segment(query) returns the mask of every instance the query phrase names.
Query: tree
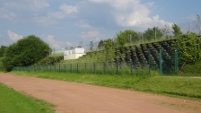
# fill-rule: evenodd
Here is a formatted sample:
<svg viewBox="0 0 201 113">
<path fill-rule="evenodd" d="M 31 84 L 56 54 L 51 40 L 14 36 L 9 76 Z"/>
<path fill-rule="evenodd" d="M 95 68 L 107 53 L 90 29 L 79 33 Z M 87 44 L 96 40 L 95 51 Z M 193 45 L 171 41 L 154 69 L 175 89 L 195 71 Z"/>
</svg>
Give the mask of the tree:
<svg viewBox="0 0 201 113">
<path fill-rule="evenodd" d="M 182 65 L 187 63 L 188 64 L 194 64 L 196 62 L 201 60 L 201 47 L 200 42 L 201 44 L 201 38 L 199 37 L 194 33 L 190 33 L 190 34 L 181 35 L 177 40 L 176 45 L 176 47 L 179 51 L 179 60 Z"/>
<path fill-rule="evenodd" d="M 103 46 L 104 48 L 104 41 L 102 40 L 100 40 L 98 44 L 98 48 L 101 49 Z"/>
<path fill-rule="evenodd" d="M 3 57 L 6 49 L 8 47 L 6 46 L 1 46 L 0 51 L 0 57 Z"/>
<path fill-rule="evenodd" d="M 180 28 L 177 24 L 174 23 L 172 26 L 174 36 L 177 37 L 183 34 L 182 33 L 182 32 Z"/>
<path fill-rule="evenodd" d="M 161 30 L 162 29 L 160 29 L 157 27 L 152 27 L 154 28 L 149 28 L 145 31 L 144 36 L 148 41 L 150 41 L 154 39 L 157 41 L 159 38 L 162 38 L 163 34 Z"/>
<path fill-rule="evenodd" d="M 121 30 L 119 33 L 118 32 L 116 36 L 117 38 L 118 43 L 122 46 L 123 46 L 127 43 L 131 43 L 134 42 L 139 41 L 140 37 L 140 34 L 132 30 L 126 30 L 122 32 Z"/>
<path fill-rule="evenodd" d="M 49 46 L 39 38 L 33 35 L 31 35 L 29 36 L 24 38 L 18 41 L 18 42 L 11 45 L 6 49 L 4 57 L 2 60 L 3 61 L 3 65 L 6 71 L 11 71 L 14 66 L 28 66 L 36 63 L 40 60 L 49 55 L 49 54 L 51 50 Z"/>
</svg>

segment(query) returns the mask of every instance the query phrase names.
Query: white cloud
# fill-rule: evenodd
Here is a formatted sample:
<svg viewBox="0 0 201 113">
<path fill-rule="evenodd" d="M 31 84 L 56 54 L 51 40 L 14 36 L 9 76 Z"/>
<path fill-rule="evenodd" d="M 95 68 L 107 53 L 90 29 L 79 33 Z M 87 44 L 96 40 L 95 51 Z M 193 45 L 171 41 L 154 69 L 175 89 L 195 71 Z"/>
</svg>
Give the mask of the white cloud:
<svg viewBox="0 0 201 113">
<path fill-rule="evenodd" d="M 67 4 L 61 4 L 58 6 L 58 9 L 52 9 L 51 2 L 55 3 L 52 1 L 54 0 L 48 1 L 50 0 L 30 0 L 32 1 L 24 0 L 19 0 L 15 1 L 11 1 L 1 2 L 0 0 L 0 19 L 5 19 L 11 21 L 19 22 L 24 23 L 35 23 L 38 25 L 53 25 L 58 23 L 61 22 L 62 19 L 70 18 L 74 16 L 74 14 L 78 13 L 78 9 L 77 6 L 75 6 Z"/>
<path fill-rule="evenodd" d="M 62 12 L 51 12 L 47 14 L 49 15 L 48 16 L 51 18 L 52 16 L 52 18 L 60 20 L 65 18 L 67 16 Z"/>
<path fill-rule="evenodd" d="M 49 3 L 45 0 L 32 0 L 33 4 L 32 5 L 37 9 L 35 10 L 40 9 L 41 9 L 49 7 Z M 30 1 L 29 0 L 29 2 L 30 2 Z"/>
<path fill-rule="evenodd" d="M 94 42 L 94 40 L 97 41 L 99 40 L 100 36 L 100 32 L 95 30 L 95 31 L 82 32 L 81 34 L 81 38 L 85 39 L 86 40 L 93 40 Z"/>
<path fill-rule="evenodd" d="M 64 4 L 60 6 L 60 8 L 64 13 L 68 14 L 77 13 L 78 11 L 76 6 L 66 5 L 68 4 Z"/>
<path fill-rule="evenodd" d="M 93 29 L 93 27 L 89 24 L 85 22 L 82 20 L 80 21 L 78 21 L 75 25 L 79 27 L 89 29 Z"/>
<path fill-rule="evenodd" d="M 47 14 L 39 16 L 34 17 L 33 21 L 39 25 L 51 25 L 56 24 L 67 18 L 69 18 L 73 17 L 73 14 L 78 12 L 77 9 L 77 7 L 76 6 L 72 6 L 64 4 L 60 6 L 60 10 L 58 11 L 51 11 L 47 12 Z"/>
<path fill-rule="evenodd" d="M 7 33 L 9 37 L 12 41 L 17 41 L 23 38 L 23 36 L 15 33 L 9 30 L 8 29 Z"/>
<path fill-rule="evenodd" d="M 62 42 L 56 41 L 53 35 L 48 35 L 45 39 L 45 40 L 51 47 L 56 49 L 61 48 L 62 48 L 64 44 Z"/>
<path fill-rule="evenodd" d="M 12 12 L 9 11 L 4 8 L 1 8 L 0 11 L 0 16 L 1 14 L 0 18 L 3 19 L 12 20 L 17 17 L 16 13 Z"/>
<path fill-rule="evenodd" d="M 159 15 L 156 15 L 152 17 L 150 17 L 151 10 L 150 9 L 152 5 L 153 7 L 153 3 L 149 2 L 150 3 L 143 4 L 139 1 L 141 0 L 89 0 L 89 1 L 97 3 L 105 3 L 109 5 L 113 8 L 113 15 L 115 18 L 118 25 L 126 27 L 137 27 L 144 28 L 156 26 L 163 27 L 166 25 L 171 25 L 171 23 L 166 21 L 159 18 Z"/>
<path fill-rule="evenodd" d="M 71 42 L 67 41 L 66 42 L 66 43 L 68 47 L 72 47 L 73 45 Z"/>
<path fill-rule="evenodd" d="M 3 2 L 3 7 L 10 9 L 13 9 L 17 11 L 41 11 L 41 10 L 46 8 L 49 7 L 49 4 L 47 0 L 28 0 L 30 1 L 26 0 L 19 0 L 15 1 L 9 1 Z"/>
</svg>

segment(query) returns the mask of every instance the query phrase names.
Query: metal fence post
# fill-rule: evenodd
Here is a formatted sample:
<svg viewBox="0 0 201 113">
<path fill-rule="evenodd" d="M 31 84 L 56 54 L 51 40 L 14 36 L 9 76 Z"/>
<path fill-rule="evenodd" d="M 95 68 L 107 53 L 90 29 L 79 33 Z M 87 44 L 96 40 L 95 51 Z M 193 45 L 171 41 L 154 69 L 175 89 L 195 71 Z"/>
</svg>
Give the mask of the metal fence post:
<svg viewBox="0 0 201 113">
<path fill-rule="evenodd" d="M 96 66 L 94 61 L 93 65 L 94 63 L 93 68 L 94 66 L 94 73 L 96 73 Z"/>
<path fill-rule="evenodd" d="M 70 73 L 72 73 L 72 64 L 70 64 Z"/>
<path fill-rule="evenodd" d="M 79 66 L 77 62 L 77 74 L 79 70 L 78 66 Z"/>
<path fill-rule="evenodd" d="M 105 70 L 106 66 L 105 68 L 105 62 L 103 62 L 103 74 L 105 74 Z"/>
<path fill-rule="evenodd" d="M 160 60 L 159 66 L 160 64 L 160 73 L 162 76 L 163 72 L 163 62 L 162 53 L 162 49 L 160 49 L 160 54 L 159 52 L 160 56 L 159 54 L 160 58 L 160 59 L 159 62 Z"/>
<path fill-rule="evenodd" d="M 148 52 L 148 74 L 150 75 L 151 62 L 150 49 L 149 47 Z"/>
<path fill-rule="evenodd" d="M 116 64 L 116 74 L 118 74 L 118 61 Z"/>
<path fill-rule="evenodd" d="M 175 50 L 174 56 L 175 54 L 174 59 L 174 65 L 175 63 L 174 70 L 175 75 L 178 71 L 178 50 Z"/>
<path fill-rule="evenodd" d="M 66 72 L 67 71 L 66 64 L 64 64 L 64 71 Z"/>
<path fill-rule="evenodd" d="M 130 62 L 131 74 L 133 74 L 133 63 L 131 59 Z"/>
</svg>

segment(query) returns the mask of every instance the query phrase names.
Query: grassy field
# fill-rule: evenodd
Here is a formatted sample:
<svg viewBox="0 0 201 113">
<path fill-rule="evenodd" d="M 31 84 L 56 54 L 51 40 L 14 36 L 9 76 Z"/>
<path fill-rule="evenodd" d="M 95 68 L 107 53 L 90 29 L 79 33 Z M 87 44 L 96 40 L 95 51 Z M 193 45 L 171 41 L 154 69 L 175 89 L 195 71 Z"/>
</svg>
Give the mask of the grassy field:
<svg viewBox="0 0 201 113">
<path fill-rule="evenodd" d="M 142 91 L 146 92 L 150 92 L 159 94 L 163 94 L 171 96 L 177 96 L 187 98 L 196 99 L 201 100 L 201 78 L 195 78 L 172 76 L 158 76 L 160 75 L 148 77 L 149 76 L 143 76 L 119 75 L 109 75 L 79 74 L 72 73 L 56 72 L 35 72 L 13 71 L 12 74 L 31 76 L 42 78 L 52 79 L 68 81 L 75 82 L 90 84 L 98 85 L 103 86 L 119 88 L 125 89 Z"/>
<path fill-rule="evenodd" d="M 42 101 L 34 99 L 25 95 L 19 93 L 10 88 L 9 88 L 2 84 L 0 84 L 0 113 L 53 113 L 54 111 L 50 109 L 51 107 L 52 109 L 53 105 L 51 105 Z"/>
</svg>

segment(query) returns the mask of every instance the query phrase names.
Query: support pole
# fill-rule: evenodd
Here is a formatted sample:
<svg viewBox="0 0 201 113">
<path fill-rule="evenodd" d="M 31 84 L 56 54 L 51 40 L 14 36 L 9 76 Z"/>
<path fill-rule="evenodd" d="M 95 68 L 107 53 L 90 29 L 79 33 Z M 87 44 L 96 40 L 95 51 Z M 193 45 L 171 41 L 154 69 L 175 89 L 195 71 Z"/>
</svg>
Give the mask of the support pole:
<svg viewBox="0 0 201 113">
<path fill-rule="evenodd" d="M 163 72 L 163 62 L 162 53 L 162 49 L 160 49 L 160 56 L 159 54 L 160 58 L 160 73 L 162 76 Z"/>
</svg>

